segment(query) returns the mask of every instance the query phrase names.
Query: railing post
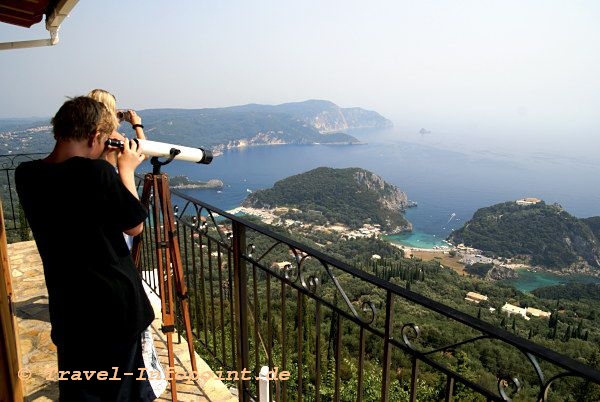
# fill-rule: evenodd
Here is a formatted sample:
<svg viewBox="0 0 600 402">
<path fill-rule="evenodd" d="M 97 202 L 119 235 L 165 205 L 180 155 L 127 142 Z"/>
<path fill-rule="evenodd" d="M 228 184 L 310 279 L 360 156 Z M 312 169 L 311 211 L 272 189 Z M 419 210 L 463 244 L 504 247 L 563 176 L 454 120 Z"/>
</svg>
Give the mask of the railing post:
<svg viewBox="0 0 600 402">
<path fill-rule="evenodd" d="M 393 298 L 392 293 L 387 291 L 386 304 L 385 329 L 384 347 L 382 380 L 381 397 L 381 401 L 387 402 L 389 399 L 390 375 L 392 347 L 390 341 L 392 338 L 392 326 L 394 322 Z"/>
<path fill-rule="evenodd" d="M 249 350 L 247 305 L 248 296 L 247 293 L 247 280 L 246 263 L 242 256 L 246 249 L 246 239 L 245 226 L 239 222 L 232 221 L 233 243 L 234 287 L 234 299 L 236 319 L 238 330 L 238 354 L 237 358 L 239 397 L 241 401 L 250 401 L 250 385 L 248 373 L 249 361 Z"/>
<path fill-rule="evenodd" d="M 269 375 L 269 366 L 262 366 L 259 375 L 259 402 L 270 402 L 270 398 L 269 379 L 268 375 Z"/>
</svg>

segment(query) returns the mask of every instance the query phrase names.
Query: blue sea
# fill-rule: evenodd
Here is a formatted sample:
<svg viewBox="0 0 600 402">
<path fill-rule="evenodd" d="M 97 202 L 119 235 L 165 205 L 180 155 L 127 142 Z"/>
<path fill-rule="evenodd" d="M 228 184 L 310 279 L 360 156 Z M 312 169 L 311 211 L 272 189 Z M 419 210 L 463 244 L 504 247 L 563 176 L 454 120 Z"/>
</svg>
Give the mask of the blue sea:
<svg viewBox="0 0 600 402">
<path fill-rule="evenodd" d="M 413 223 L 414 231 L 410 234 L 392 236 L 389 240 L 415 247 L 429 248 L 444 245 L 443 240 L 453 231 L 469 220 L 477 209 L 499 203 L 525 197 L 538 197 L 549 203 L 559 203 L 571 214 L 580 218 L 600 215 L 600 188 L 598 184 L 599 161 L 588 145 L 575 143 L 568 149 L 558 142 L 537 147 L 535 143 L 515 146 L 519 141 L 499 141 L 496 135 L 493 141 L 474 140 L 454 141 L 459 135 L 430 133 L 423 135 L 411 128 L 396 127 L 379 130 L 355 130 L 348 132 L 363 142 L 358 145 L 279 145 L 236 148 L 214 158 L 211 164 L 205 165 L 176 161 L 162 168 L 172 176 L 185 175 L 194 180 L 221 179 L 226 185 L 220 192 L 213 189 L 185 190 L 189 195 L 224 210 L 235 208 L 253 191 L 271 187 L 278 180 L 322 166 L 338 168 L 361 167 L 371 171 L 404 191 L 419 206 L 407 210 L 406 218 Z"/>
</svg>

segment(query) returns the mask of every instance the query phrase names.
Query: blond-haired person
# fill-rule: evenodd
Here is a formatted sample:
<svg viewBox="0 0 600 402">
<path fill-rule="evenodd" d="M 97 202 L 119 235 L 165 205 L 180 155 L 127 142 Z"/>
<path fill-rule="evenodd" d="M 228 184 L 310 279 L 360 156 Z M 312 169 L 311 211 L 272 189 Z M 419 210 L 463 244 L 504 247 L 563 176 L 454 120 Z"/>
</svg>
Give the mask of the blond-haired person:
<svg viewBox="0 0 600 402">
<path fill-rule="evenodd" d="M 108 91 L 103 89 L 94 89 L 86 95 L 104 104 L 111 113 L 117 123 L 127 122 L 131 124 L 137 139 L 146 139 L 141 117 L 133 110 L 118 110 L 116 106 L 116 97 Z M 109 147 L 104 155 L 105 159 L 115 166 L 119 149 Z M 114 130 L 111 134 L 109 138 L 124 141 L 126 140 L 126 136 Z"/>
<path fill-rule="evenodd" d="M 138 139 L 146 139 L 141 122 L 141 118 L 134 110 L 118 111 L 116 107 L 116 97 L 111 93 L 103 89 L 95 89 L 89 92 L 87 96 L 100 102 L 110 111 L 117 124 L 123 121 L 131 123 Z M 151 329 L 149 326 L 142 334 L 142 354 L 145 365 L 148 372 L 157 373 L 164 373 L 163 369 L 153 342 L 153 338 Z M 164 391 L 167 385 L 166 381 L 161 374 L 161 379 L 153 379 L 149 381 L 152 389 L 156 397 L 160 396 Z M 115 147 L 108 147 L 102 157 L 116 167 L 120 149 Z M 109 138 L 126 142 L 127 138 L 115 130 L 110 134 Z M 133 238 L 130 234 L 124 233 L 124 238 L 129 249 L 131 250 L 133 243 Z"/>
<path fill-rule="evenodd" d="M 141 117 L 133 109 L 122 110 L 118 110 L 116 106 L 116 97 L 111 93 L 103 89 L 94 89 L 88 93 L 88 96 L 104 104 L 115 116 L 120 123 L 124 121 L 130 123 L 135 132 L 136 138 L 141 139 L 146 139 Z"/>
</svg>

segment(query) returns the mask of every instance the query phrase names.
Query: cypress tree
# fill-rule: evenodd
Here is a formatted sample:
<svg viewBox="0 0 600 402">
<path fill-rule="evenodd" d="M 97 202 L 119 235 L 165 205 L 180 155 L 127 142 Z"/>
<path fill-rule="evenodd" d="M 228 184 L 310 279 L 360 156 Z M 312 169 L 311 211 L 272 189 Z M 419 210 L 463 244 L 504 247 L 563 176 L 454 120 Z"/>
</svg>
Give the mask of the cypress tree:
<svg viewBox="0 0 600 402">
<path fill-rule="evenodd" d="M 571 325 L 568 325 L 566 332 L 565 330 L 565 334 L 563 338 L 563 339 L 565 342 L 569 341 L 572 335 L 572 330 Z"/>
</svg>

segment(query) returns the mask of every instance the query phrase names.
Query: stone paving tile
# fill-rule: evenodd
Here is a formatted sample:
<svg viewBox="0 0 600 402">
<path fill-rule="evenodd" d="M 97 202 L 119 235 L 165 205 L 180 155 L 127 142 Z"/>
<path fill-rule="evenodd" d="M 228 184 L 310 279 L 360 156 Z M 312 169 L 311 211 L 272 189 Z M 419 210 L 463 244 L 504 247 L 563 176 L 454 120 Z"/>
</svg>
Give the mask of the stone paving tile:
<svg viewBox="0 0 600 402">
<path fill-rule="evenodd" d="M 56 349 L 50 338 L 50 326 L 48 312 L 47 295 L 41 262 L 37 249 L 33 241 L 8 244 L 9 262 L 13 279 L 12 284 L 14 296 L 13 300 L 19 329 L 22 369 L 32 376 L 28 379 L 24 379 L 23 384 L 25 388 L 26 401 L 58 401 L 58 383 L 46 379 L 48 371 L 56 368 Z"/>
<path fill-rule="evenodd" d="M 50 326 L 48 312 L 48 297 L 44 281 L 42 264 L 34 241 L 9 244 L 8 251 L 14 297 L 15 312 L 19 329 L 22 369 L 31 375 L 30 379 L 23 380 L 26 402 L 58 401 L 58 382 L 47 378 L 49 373 L 56 369 L 56 348 L 50 338 Z M 213 380 L 204 384 L 197 381 L 190 384 L 183 380 L 177 382 L 177 395 L 179 401 L 195 401 L 228 402 L 237 400 L 220 381 Z M 155 344 L 164 369 L 168 366 L 168 356 L 166 336 L 160 332 L 160 303 L 159 301 L 157 318 L 153 324 Z M 188 348 L 183 338 L 181 344 L 174 343 L 173 351 L 177 370 L 191 372 Z M 171 401 L 170 385 L 169 385 L 158 401 Z M 196 353 L 199 370 L 211 370 Z M 178 336 L 174 334 L 172 339 L 177 340 Z"/>
</svg>

